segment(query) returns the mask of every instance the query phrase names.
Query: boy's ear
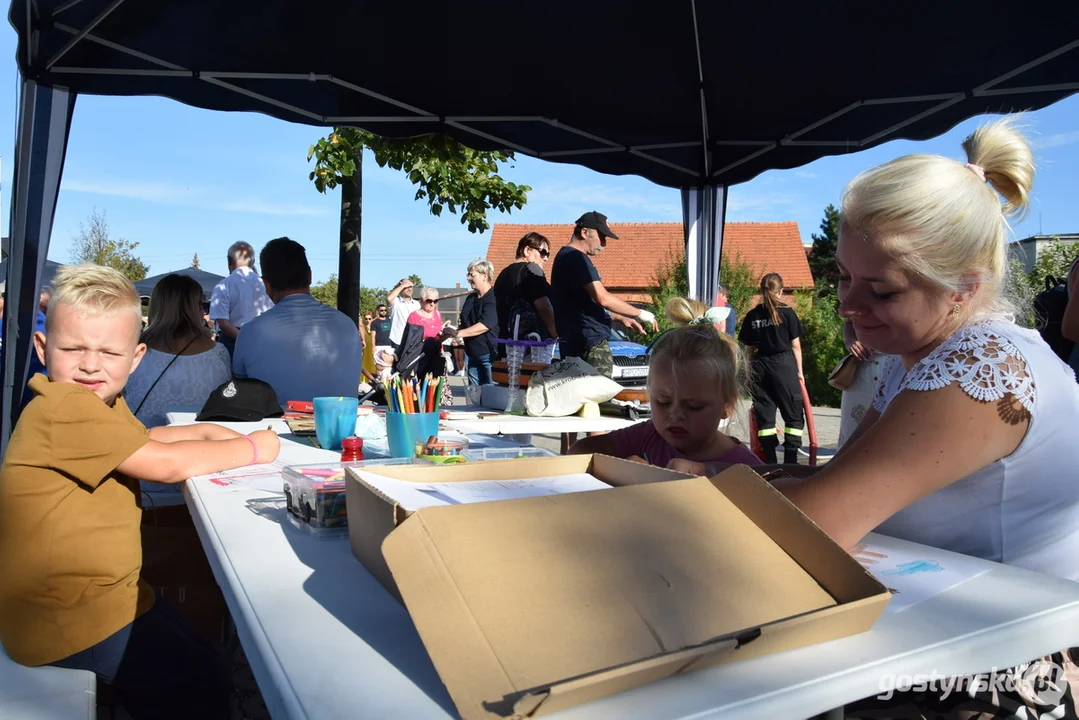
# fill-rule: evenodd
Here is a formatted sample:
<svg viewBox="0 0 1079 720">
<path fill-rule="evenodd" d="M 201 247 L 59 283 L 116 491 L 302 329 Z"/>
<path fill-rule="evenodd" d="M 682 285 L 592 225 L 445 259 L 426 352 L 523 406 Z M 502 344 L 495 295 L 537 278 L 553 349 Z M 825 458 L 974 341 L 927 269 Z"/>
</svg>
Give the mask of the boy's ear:
<svg viewBox="0 0 1079 720">
<path fill-rule="evenodd" d="M 46 335 L 39 331 L 34 333 L 33 339 L 34 343 L 35 351 L 41 364 L 48 370 L 46 360 Z"/>
<path fill-rule="evenodd" d="M 146 351 L 147 347 L 145 343 L 139 343 L 136 347 L 135 352 L 130 370 L 129 375 L 134 372 L 140 363 Z"/>
</svg>

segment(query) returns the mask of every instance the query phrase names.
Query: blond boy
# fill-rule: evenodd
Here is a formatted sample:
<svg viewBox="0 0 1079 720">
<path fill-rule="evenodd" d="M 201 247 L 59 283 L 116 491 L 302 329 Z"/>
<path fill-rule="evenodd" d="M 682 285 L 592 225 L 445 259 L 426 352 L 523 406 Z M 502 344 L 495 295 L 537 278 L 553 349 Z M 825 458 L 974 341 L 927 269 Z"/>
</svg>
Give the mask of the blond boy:
<svg viewBox="0 0 1079 720">
<path fill-rule="evenodd" d="M 0 473 L 0 640 L 13 660 L 31 666 L 50 664 L 91 670 L 113 686 L 114 694 L 133 718 L 227 717 L 229 686 L 219 658 L 174 609 L 156 598 L 141 578 L 141 519 L 139 479 L 174 484 L 191 476 L 274 459 L 280 446 L 276 434 L 265 430 L 245 436 L 212 424 L 147 429 L 135 419 L 120 394 L 146 350 L 140 338 L 140 301 L 132 284 L 116 270 L 90 264 L 63 268 L 57 276 L 44 332 L 34 334 L 35 349 L 49 376 L 35 375 L 29 385 L 36 395 L 23 412 L 11 438 Z"/>
</svg>

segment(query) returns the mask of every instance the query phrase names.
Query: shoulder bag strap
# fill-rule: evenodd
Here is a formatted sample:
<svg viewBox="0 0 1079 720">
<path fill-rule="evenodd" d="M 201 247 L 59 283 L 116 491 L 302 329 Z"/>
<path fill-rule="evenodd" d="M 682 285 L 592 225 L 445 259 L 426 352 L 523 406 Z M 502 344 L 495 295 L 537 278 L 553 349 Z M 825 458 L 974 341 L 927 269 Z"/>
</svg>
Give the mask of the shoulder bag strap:
<svg viewBox="0 0 1079 720">
<path fill-rule="evenodd" d="M 155 387 L 174 362 L 182 355 L 199 336 L 195 335 L 184 347 L 181 351 L 174 356 L 155 380 L 146 393 L 136 409 L 132 414 L 137 416 L 137 414 L 146 401 Z"/>
</svg>

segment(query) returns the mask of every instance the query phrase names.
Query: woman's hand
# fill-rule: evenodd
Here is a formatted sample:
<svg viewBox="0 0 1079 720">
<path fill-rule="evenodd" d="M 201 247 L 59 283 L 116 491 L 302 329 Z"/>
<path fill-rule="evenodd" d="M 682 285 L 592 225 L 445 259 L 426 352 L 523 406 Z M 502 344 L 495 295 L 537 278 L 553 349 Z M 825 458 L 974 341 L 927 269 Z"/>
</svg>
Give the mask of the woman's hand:
<svg viewBox="0 0 1079 720">
<path fill-rule="evenodd" d="M 280 439 L 276 432 L 269 430 L 259 430 L 249 434 L 248 437 L 255 442 L 258 449 L 258 463 L 261 464 L 273 462 L 278 456 L 280 449 Z"/>
</svg>

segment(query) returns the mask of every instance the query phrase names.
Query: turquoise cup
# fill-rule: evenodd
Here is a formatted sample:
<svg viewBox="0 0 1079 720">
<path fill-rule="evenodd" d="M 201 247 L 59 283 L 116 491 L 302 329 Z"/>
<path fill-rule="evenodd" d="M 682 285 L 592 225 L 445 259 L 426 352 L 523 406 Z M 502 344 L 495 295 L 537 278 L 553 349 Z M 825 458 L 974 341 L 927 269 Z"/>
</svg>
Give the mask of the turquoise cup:
<svg viewBox="0 0 1079 720">
<path fill-rule="evenodd" d="M 387 411 L 385 417 L 388 443 L 391 457 L 396 458 L 410 458 L 415 456 L 415 445 L 418 440 L 426 441 L 430 436 L 438 434 L 439 426 L 439 413 L 401 413 Z"/>
<path fill-rule="evenodd" d="M 355 434 L 357 421 L 358 403 L 358 397 L 313 397 L 315 427 L 316 435 L 320 446 L 324 449 L 338 451 L 342 449 L 342 440 Z"/>
</svg>

